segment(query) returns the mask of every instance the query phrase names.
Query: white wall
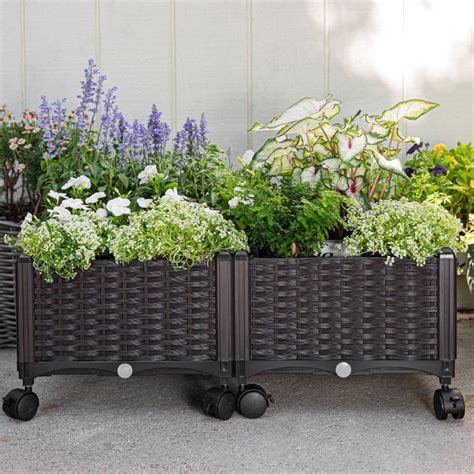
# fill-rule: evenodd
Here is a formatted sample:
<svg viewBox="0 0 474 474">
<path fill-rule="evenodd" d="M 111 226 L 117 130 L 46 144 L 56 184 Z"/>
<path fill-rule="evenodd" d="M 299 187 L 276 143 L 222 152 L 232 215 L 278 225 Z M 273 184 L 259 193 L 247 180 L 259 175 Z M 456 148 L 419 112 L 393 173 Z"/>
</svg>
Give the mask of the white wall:
<svg viewBox="0 0 474 474">
<path fill-rule="evenodd" d="M 349 115 L 360 109 L 373 114 L 404 98 L 417 97 L 440 102 L 442 106 L 417 122 L 406 124 L 406 132 L 419 135 L 431 143 L 444 142 L 452 146 L 458 141 L 474 141 L 473 105 L 473 26 L 474 10 L 470 0 L 0 0 L 0 103 L 7 103 L 17 112 L 25 107 L 36 107 L 42 94 L 74 100 L 79 91 L 79 80 L 88 58 L 94 56 L 112 85 L 118 85 L 120 106 L 129 116 L 144 119 L 152 102 L 156 102 L 174 129 L 189 115 L 198 117 L 202 111 L 206 112 L 213 140 L 225 148 L 230 147 L 234 156 L 261 142 L 264 137 L 245 132 L 253 121 L 268 119 L 302 96 L 322 97 L 329 92 L 343 101 L 344 111 Z"/>
</svg>

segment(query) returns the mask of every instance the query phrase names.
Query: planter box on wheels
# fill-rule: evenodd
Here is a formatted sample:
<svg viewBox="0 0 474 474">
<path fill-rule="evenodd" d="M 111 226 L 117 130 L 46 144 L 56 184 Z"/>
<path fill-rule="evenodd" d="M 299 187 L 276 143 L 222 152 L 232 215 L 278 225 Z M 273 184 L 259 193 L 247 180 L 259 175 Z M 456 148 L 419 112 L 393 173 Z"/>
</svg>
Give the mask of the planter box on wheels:
<svg viewBox="0 0 474 474">
<path fill-rule="evenodd" d="M 28 419 L 33 417 L 38 406 L 38 399 L 31 389 L 35 378 L 55 374 L 116 374 L 125 378 L 135 374 L 151 374 L 159 372 L 188 373 L 204 373 L 225 380 L 232 376 L 231 332 L 232 322 L 232 256 L 222 252 L 211 264 L 201 263 L 188 270 L 175 270 L 164 260 L 122 266 L 108 260 L 95 260 L 92 267 L 69 282 L 57 277 L 52 283 L 47 283 L 34 270 L 30 259 L 22 257 L 17 264 L 18 371 L 26 389 L 15 389 L 4 399 L 4 411 L 13 418 Z M 216 387 L 205 401 L 205 407 L 211 414 L 224 419 L 234 413 L 235 397 L 226 388 Z"/>
<path fill-rule="evenodd" d="M 420 372 L 438 376 L 442 387 L 434 396 L 435 416 L 444 420 L 450 412 L 456 418 L 464 416 L 463 398 L 459 391 L 448 387 L 454 374 L 456 354 L 456 271 L 454 254 L 446 249 L 438 258 L 430 259 L 422 268 L 409 260 L 397 260 L 393 266 L 386 265 L 382 257 L 306 258 L 287 259 L 269 258 L 250 258 L 244 253 L 237 254 L 235 264 L 235 284 L 236 288 L 235 323 L 236 366 L 243 393 L 246 380 L 253 375 L 268 372 L 325 372 L 347 377 L 352 374 L 390 372 Z M 250 385 L 250 396 L 255 417 L 268 406 L 268 398 L 261 387 Z"/>
</svg>

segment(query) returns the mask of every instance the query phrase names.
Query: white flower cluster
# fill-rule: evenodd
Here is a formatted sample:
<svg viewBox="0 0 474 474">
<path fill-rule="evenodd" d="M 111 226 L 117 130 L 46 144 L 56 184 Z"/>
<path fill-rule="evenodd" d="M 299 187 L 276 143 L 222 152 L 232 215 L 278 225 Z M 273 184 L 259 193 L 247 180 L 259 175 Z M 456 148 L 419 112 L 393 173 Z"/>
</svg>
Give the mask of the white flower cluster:
<svg viewBox="0 0 474 474">
<path fill-rule="evenodd" d="M 245 234 L 236 230 L 233 224 L 225 219 L 218 211 L 209 209 L 206 205 L 187 201 L 174 190 L 170 190 L 147 210 L 132 215 L 128 225 L 116 228 L 109 241 L 109 247 L 117 262 L 122 263 L 127 263 L 134 260 L 147 261 L 157 258 L 165 258 L 176 267 L 188 267 L 199 261 L 210 260 L 220 251 L 235 251 L 247 249 L 247 244 Z"/>
<path fill-rule="evenodd" d="M 245 193 L 243 188 L 242 188 L 238 186 L 234 188 L 234 192 L 240 193 L 236 196 L 235 196 L 228 201 L 228 205 L 230 209 L 234 209 L 239 205 L 243 205 L 252 206 L 254 203 L 254 195 L 249 193 Z"/>
<path fill-rule="evenodd" d="M 385 200 L 373 205 L 371 209 L 367 211 L 354 209 L 350 210 L 347 221 L 347 225 L 352 234 L 343 240 L 349 255 L 360 255 L 366 253 L 372 253 L 387 256 L 386 264 L 392 264 L 395 257 L 412 259 L 419 265 L 424 265 L 427 258 L 437 256 L 443 248 L 451 248 L 455 253 L 465 250 L 460 238 L 462 227 L 461 222 L 440 206 L 429 202 L 417 203 L 401 199 L 400 201 L 390 200 Z"/>
</svg>

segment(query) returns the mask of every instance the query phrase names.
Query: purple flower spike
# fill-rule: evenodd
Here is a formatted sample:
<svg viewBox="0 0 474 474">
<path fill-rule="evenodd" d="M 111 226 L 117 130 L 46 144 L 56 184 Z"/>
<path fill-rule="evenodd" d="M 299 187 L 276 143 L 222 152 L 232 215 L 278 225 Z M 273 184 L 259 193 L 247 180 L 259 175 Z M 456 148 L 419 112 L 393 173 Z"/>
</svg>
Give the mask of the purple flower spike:
<svg viewBox="0 0 474 474">
<path fill-rule="evenodd" d="M 435 176 L 437 177 L 448 174 L 447 173 L 447 171 L 445 167 L 439 164 L 438 164 L 434 167 L 429 169 L 429 172 Z"/>
<path fill-rule="evenodd" d="M 171 132 L 170 128 L 167 123 L 161 121 L 162 113 L 158 111 L 158 110 L 155 104 L 153 104 L 149 118 L 147 127 L 149 136 L 151 141 L 151 148 L 153 152 L 160 154 L 164 152 Z"/>
<path fill-rule="evenodd" d="M 196 122 L 196 120 L 188 117 L 181 130 L 176 135 L 174 142 L 175 152 L 183 155 L 194 156 L 203 156 L 207 147 L 208 143 L 207 137 L 208 133 L 206 126 L 206 120 L 204 114 L 202 114 L 199 126 Z"/>
<path fill-rule="evenodd" d="M 70 138 L 67 134 L 67 112 L 64 106 L 66 99 L 59 99 L 54 102 L 50 106 L 46 97 L 42 96 L 39 108 L 38 121 L 38 125 L 42 132 L 42 139 L 46 146 L 48 158 L 55 158 L 59 154 L 64 143 Z"/>
</svg>

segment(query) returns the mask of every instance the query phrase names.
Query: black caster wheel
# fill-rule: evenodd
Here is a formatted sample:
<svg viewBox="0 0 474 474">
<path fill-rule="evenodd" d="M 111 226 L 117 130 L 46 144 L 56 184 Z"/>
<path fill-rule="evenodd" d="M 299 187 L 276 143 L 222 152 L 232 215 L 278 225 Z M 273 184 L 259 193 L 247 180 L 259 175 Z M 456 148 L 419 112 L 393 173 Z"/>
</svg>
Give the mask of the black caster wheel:
<svg viewBox="0 0 474 474">
<path fill-rule="evenodd" d="M 450 413 L 454 419 L 463 419 L 465 412 L 465 406 L 463 397 L 460 391 L 455 388 L 442 388 L 436 390 L 434 394 L 433 402 L 435 415 L 438 420 L 446 420 Z"/>
<path fill-rule="evenodd" d="M 242 390 L 239 393 L 237 400 L 237 409 L 244 417 L 254 419 L 261 417 L 265 413 L 271 402 L 273 403 L 273 399 L 271 395 L 267 394 L 263 388 L 258 385 L 252 384 L 244 386 Z"/>
<path fill-rule="evenodd" d="M 231 418 L 236 408 L 236 399 L 234 393 L 229 389 L 225 387 L 213 387 L 206 391 L 203 397 L 202 403 L 202 407 L 204 414 L 223 420 L 227 420 Z"/>
<path fill-rule="evenodd" d="M 14 419 L 22 421 L 29 421 L 36 415 L 39 405 L 39 400 L 36 394 L 30 390 L 24 389 L 14 389 L 8 393 L 6 397 L 3 398 L 3 410 L 6 415 Z"/>
</svg>

